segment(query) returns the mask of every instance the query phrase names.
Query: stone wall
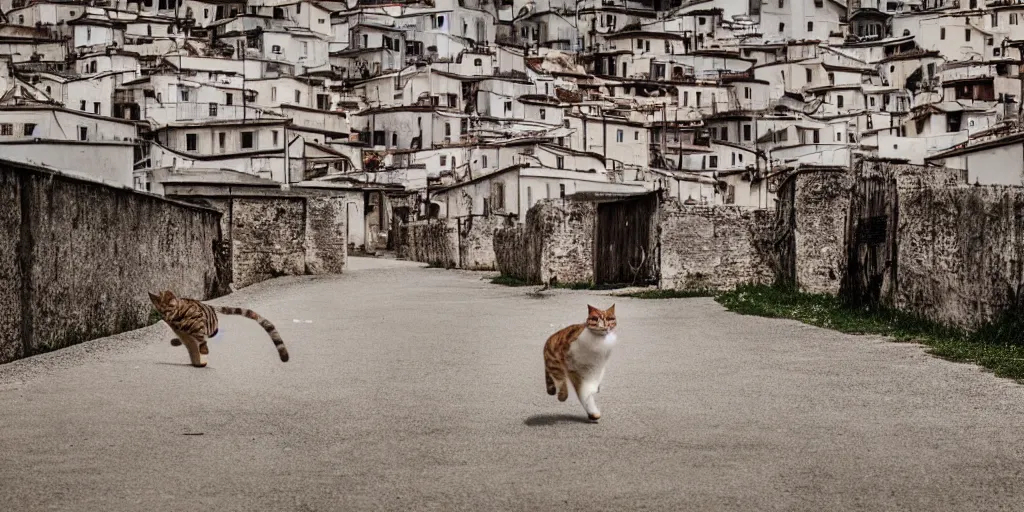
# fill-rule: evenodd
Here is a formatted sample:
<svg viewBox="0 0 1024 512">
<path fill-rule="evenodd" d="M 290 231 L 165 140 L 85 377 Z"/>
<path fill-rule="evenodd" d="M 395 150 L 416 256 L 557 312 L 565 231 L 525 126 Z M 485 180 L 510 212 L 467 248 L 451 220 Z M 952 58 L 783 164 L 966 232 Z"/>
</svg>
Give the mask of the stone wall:
<svg viewBox="0 0 1024 512">
<path fill-rule="evenodd" d="M 774 278 L 771 265 L 760 252 L 759 241 L 764 238 L 765 217 L 748 208 L 728 206 L 684 206 L 674 198 L 662 203 L 659 227 L 661 271 L 659 287 L 667 289 L 694 290 L 704 289 L 723 290 L 747 283 L 771 283 Z"/>
<path fill-rule="evenodd" d="M 495 231 L 500 228 L 515 223 L 513 218 L 493 215 L 491 216 L 471 216 L 458 219 L 459 229 L 459 256 L 460 268 L 471 270 L 497 270 L 495 255 L 494 242 Z"/>
<path fill-rule="evenodd" d="M 221 224 L 231 262 L 231 287 L 237 289 L 276 277 L 294 275 L 342 273 L 347 263 L 346 196 L 342 193 L 318 193 L 311 191 L 291 193 L 275 190 L 271 192 L 239 192 L 230 196 L 175 195 L 179 199 L 218 210 L 223 215 Z"/>
<path fill-rule="evenodd" d="M 597 203 L 589 201 L 573 201 L 558 199 L 549 199 L 538 202 L 527 214 L 527 231 L 531 236 L 540 237 L 534 241 L 539 248 L 539 278 L 541 282 L 551 284 L 590 283 L 594 281 L 594 265 L 593 260 L 597 214 Z"/>
<path fill-rule="evenodd" d="M 216 211 L 194 207 L 155 196 L 83 180 L 24 165 L 0 161 L 0 363 L 148 325 L 151 306 L 146 292 L 170 289 L 183 296 L 205 299 L 226 293 L 226 275 L 218 275 L 217 250 L 221 239 L 220 216 Z"/>
<path fill-rule="evenodd" d="M 837 294 L 845 267 L 845 239 L 850 202 L 850 189 L 853 184 L 853 174 L 845 171 L 832 171 L 802 172 L 795 176 L 795 204 L 796 208 L 794 229 L 796 261 L 796 282 L 801 290 L 808 293 L 820 293 Z"/>
<path fill-rule="evenodd" d="M 458 268 L 460 263 L 458 220 L 454 219 L 430 219 L 432 220 L 410 222 L 401 226 L 399 240 L 398 256 L 409 260 L 427 263 L 433 266 L 447 268 Z"/>
<path fill-rule="evenodd" d="M 527 235 L 526 224 L 516 224 L 497 229 L 493 238 L 496 266 L 501 275 L 511 277 L 529 283 L 540 283 L 540 259 L 537 242 L 539 242 L 539 237 Z"/>
</svg>

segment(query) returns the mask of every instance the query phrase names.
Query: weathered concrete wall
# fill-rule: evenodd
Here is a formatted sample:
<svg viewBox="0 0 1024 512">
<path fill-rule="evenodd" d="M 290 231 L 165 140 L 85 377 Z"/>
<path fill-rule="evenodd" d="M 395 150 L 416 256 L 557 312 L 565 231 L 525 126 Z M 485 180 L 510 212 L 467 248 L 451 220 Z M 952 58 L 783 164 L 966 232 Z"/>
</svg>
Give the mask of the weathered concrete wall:
<svg viewBox="0 0 1024 512">
<path fill-rule="evenodd" d="M 407 223 L 401 226 L 399 256 L 414 261 L 427 263 L 433 266 L 448 268 L 458 268 L 460 263 L 459 256 L 459 236 L 458 223 L 456 219 L 433 219 L 426 221 L 419 221 Z"/>
<path fill-rule="evenodd" d="M 975 187 L 971 186 L 941 187 L 900 188 L 897 263 L 897 283 L 891 301 L 895 307 L 922 315 L 935 321 L 963 327 L 976 327 L 1010 309 L 1020 307 L 1024 283 L 1024 189 L 995 186 Z"/>
<path fill-rule="evenodd" d="M 27 166 L 6 163 L 0 164 L 0 327 L 0 363 L 147 325 L 151 306 L 146 292 L 168 289 L 185 296 L 204 299 L 223 294 L 226 285 L 217 275 L 216 249 L 220 238 L 220 215 L 214 211 L 189 206 L 150 195 L 81 180 Z"/>
<path fill-rule="evenodd" d="M 229 242 L 225 250 L 230 255 L 231 287 L 237 289 L 276 277 L 288 275 L 308 275 L 342 273 L 347 263 L 348 250 L 347 243 L 346 206 L 347 196 L 342 193 L 283 193 L 275 191 L 260 193 L 239 193 L 234 196 L 174 196 L 179 199 L 218 210 L 223 215 L 221 224 L 225 240 Z"/>
<path fill-rule="evenodd" d="M 514 222 L 513 218 L 493 215 L 491 216 L 470 216 L 459 219 L 459 254 L 460 268 L 471 270 L 495 270 L 497 266 L 494 247 L 494 241 L 495 231 Z"/>
<path fill-rule="evenodd" d="M 796 258 L 796 282 L 803 292 L 837 294 L 845 267 L 845 238 L 850 202 L 850 189 L 854 181 L 851 172 L 803 172 L 795 177 L 796 183 L 795 201 L 796 209 L 794 233 Z"/>
<path fill-rule="evenodd" d="M 673 198 L 662 204 L 659 228 L 661 268 L 660 288 L 694 290 L 701 289 L 724 290 L 746 283 L 770 283 L 774 278 L 772 268 L 760 252 L 758 242 L 762 235 L 764 220 L 753 210 L 741 207 L 723 206 L 708 207 L 698 206 L 685 206 Z"/>
</svg>

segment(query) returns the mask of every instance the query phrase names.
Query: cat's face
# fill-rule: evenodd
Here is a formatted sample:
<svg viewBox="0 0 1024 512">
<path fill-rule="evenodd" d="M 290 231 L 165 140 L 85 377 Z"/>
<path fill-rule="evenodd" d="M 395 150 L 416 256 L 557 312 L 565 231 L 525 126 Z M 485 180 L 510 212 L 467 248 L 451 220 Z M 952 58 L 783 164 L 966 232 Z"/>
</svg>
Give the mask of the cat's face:
<svg viewBox="0 0 1024 512">
<path fill-rule="evenodd" d="M 588 305 L 588 311 L 587 328 L 596 333 L 601 334 L 605 334 L 613 331 L 617 325 L 614 308 L 614 304 L 606 310 L 601 310 L 592 306 Z"/>
<path fill-rule="evenodd" d="M 176 305 L 177 299 L 173 292 L 168 290 L 157 293 L 159 294 L 148 293 L 148 294 L 153 305 L 158 312 L 163 313 Z"/>
</svg>

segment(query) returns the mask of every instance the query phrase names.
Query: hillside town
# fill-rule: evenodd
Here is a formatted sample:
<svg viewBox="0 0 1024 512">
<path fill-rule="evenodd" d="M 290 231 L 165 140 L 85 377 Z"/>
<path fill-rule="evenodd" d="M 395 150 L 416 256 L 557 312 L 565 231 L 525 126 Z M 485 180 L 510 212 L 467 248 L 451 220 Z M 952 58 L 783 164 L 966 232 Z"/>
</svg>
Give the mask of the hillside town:
<svg viewBox="0 0 1024 512">
<path fill-rule="evenodd" d="M 352 213 L 370 220 L 349 225 L 351 247 L 368 250 L 388 244 L 392 223 L 501 213 L 522 222 L 525 212 L 539 200 L 581 193 L 631 194 L 655 191 L 689 205 L 731 205 L 773 209 L 779 175 L 805 167 L 848 167 L 864 155 L 954 169 L 966 183 L 1021 185 L 1024 168 L 1020 131 L 1024 0 L 395 0 L 248 0 L 1 0 L 0 135 L 4 158 L 47 167 L 95 180 L 159 194 L 188 195 L 196 186 L 335 187 L 367 191 Z"/>
</svg>

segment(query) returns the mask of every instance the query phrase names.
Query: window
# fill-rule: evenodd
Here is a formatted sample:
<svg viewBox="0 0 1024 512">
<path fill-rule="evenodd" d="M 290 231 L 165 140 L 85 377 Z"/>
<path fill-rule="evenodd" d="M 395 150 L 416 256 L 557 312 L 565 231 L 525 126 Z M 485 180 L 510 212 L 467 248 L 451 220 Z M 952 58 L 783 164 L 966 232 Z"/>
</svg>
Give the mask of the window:
<svg viewBox="0 0 1024 512">
<path fill-rule="evenodd" d="M 397 133 L 393 133 L 392 138 L 392 145 L 393 147 L 397 147 L 398 145 L 398 137 Z"/>
<path fill-rule="evenodd" d="M 9 123 L 0 124 L 0 135 L 8 136 L 13 135 L 13 125 Z"/>
<path fill-rule="evenodd" d="M 967 29 L 965 29 L 965 42 L 970 42 L 971 40 L 971 32 L 969 28 Z"/>
<path fill-rule="evenodd" d="M 564 157 L 562 156 L 556 156 L 556 168 L 559 169 L 564 169 Z"/>
<path fill-rule="evenodd" d="M 806 81 L 807 83 L 811 83 L 813 79 L 813 73 L 812 69 L 806 69 L 805 72 L 806 77 Z"/>
<path fill-rule="evenodd" d="M 79 139 L 80 141 L 84 141 L 88 140 L 88 128 L 86 127 L 80 126 L 78 127 Z"/>
<path fill-rule="evenodd" d="M 27 123 L 24 125 L 24 129 L 23 134 L 26 136 L 32 136 L 34 133 L 36 126 L 36 124 L 32 123 Z"/>
<path fill-rule="evenodd" d="M 636 47 L 638 50 L 642 50 L 643 48 L 643 39 L 637 39 L 636 42 Z"/>
<path fill-rule="evenodd" d="M 24 25 L 24 15 L 19 15 L 18 20 L 18 24 L 20 25 Z"/>
<path fill-rule="evenodd" d="M 93 60 L 89 65 L 90 73 L 96 73 L 98 68 L 97 61 Z"/>
<path fill-rule="evenodd" d="M 689 92 L 690 91 L 683 91 L 683 93 L 682 102 L 683 106 L 688 106 Z"/>
<path fill-rule="evenodd" d="M 325 24 L 325 19 L 323 18 L 319 18 L 318 20 L 318 24 Z"/>
<path fill-rule="evenodd" d="M 301 91 L 296 90 L 294 94 L 295 102 L 297 104 L 301 104 Z"/>
<path fill-rule="evenodd" d="M 528 207 L 532 206 L 533 203 L 532 198 L 532 189 L 531 187 L 527 187 L 527 205 Z"/>
<path fill-rule="evenodd" d="M 439 165 L 444 168 L 447 164 L 447 155 L 440 155 L 439 158 Z"/>
<path fill-rule="evenodd" d="M 720 135 L 720 139 L 723 140 L 728 141 L 728 127 L 722 127 L 721 130 Z"/>
<path fill-rule="evenodd" d="M 86 35 L 87 41 L 90 40 L 91 40 L 91 27 L 86 27 Z"/>
<path fill-rule="evenodd" d="M 279 137 L 279 133 L 277 130 L 273 130 L 272 133 L 272 144 L 274 147 L 278 146 Z"/>
<path fill-rule="evenodd" d="M 779 32 L 784 32 L 785 30 L 785 23 L 781 23 L 780 21 L 779 26 Z"/>
<path fill-rule="evenodd" d="M 639 141 L 639 131 L 634 131 L 634 139 L 635 141 Z"/>
<path fill-rule="evenodd" d="M 870 107 L 875 107 L 876 105 L 876 98 L 874 97 L 870 97 L 869 99 L 869 103 Z"/>
<path fill-rule="evenodd" d="M 784 8 L 784 0 L 778 0 L 778 8 Z"/>
<path fill-rule="evenodd" d="M 96 114 L 100 114 L 101 107 L 101 103 L 99 102 L 94 102 L 93 105 L 93 113 Z"/>
<path fill-rule="evenodd" d="M 198 142 L 198 138 L 197 134 L 191 133 L 186 135 L 186 151 L 197 151 Z"/>
<path fill-rule="evenodd" d="M 486 168 L 488 166 L 488 162 L 487 155 L 481 155 L 481 158 L 482 168 Z"/>
<path fill-rule="evenodd" d="M 209 103 L 209 116 L 212 117 L 217 117 L 218 113 L 218 104 L 214 103 L 210 102 L 212 103 Z"/>
<path fill-rule="evenodd" d="M 837 98 L 837 108 L 843 108 L 844 106 L 844 98 L 842 95 L 838 95 Z"/>
<path fill-rule="evenodd" d="M 709 158 L 709 162 L 708 167 L 711 168 L 717 168 L 718 166 L 718 156 L 716 155 L 710 155 Z"/>
<path fill-rule="evenodd" d="M 1018 16 L 1019 15 L 1015 13 L 1011 13 L 1009 16 L 1009 24 L 1012 25 L 1017 25 L 1019 21 Z"/>
<path fill-rule="evenodd" d="M 282 49 L 280 45 L 273 45 L 272 48 L 272 53 L 275 54 L 280 54 L 282 53 Z"/>
<path fill-rule="evenodd" d="M 87 101 L 84 100 L 80 101 L 80 110 L 84 112 L 85 110 L 86 112 L 86 102 Z"/>
<path fill-rule="evenodd" d="M 302 42 L 302 56 L 308 56 L 308 43 L 306 42 Z"/>
<path fill-rule="evenodd" d="M 809 32 L 813 32 L 814 28 L 814 26 L 813 21 L 808 21 L 807 24 L 807 31 Z"/>
<path fill-rule="evenodd" d="M 744 98 L 747 99 L 751 99 L 751 91 L 750 87 L 745 87 L 744 90 Z"/>
<path fill-rule="evenodd" d="M 944 27 L 940 27 L 940 40 L 945 40 L 946 36 L 946 31 Z"/>
<path fill-rule="evenodd" d="M 816 129 L 814 130 L 813 131 L 813 143 L 816 144 L 820 143 L 820 131 Z"/>
<path fill-rule="evenodd" d="M 233 105 L 233 94 L 231 93 L 226 93 L 225 96 L 225 104 L 228 105 Z"/>
<path fill-rule="evenodd" d="M 254 148 L 254 132 L 250 131 L 241 133 L 241 149 L 250 149 Z"/>
<path fill-rule="evenodd" d="M 542 108 L 540 109 L 539 110 L 539 115 L 541 120 L 545 120 L 546 118 L 546 109 Z"/>
<path fill-rule="evenodd" d="M 505 101 L 504 105 L 504 109 L 506 113 L 510 113 L 512 110 L 512 101 Z"/>
<path fill-rule="evenodd" d="M 445 123 L 444 128 L 444 135 L 446 139 L 450 138 L 452 133 L 451 128 L 451 124 L 449 123 Z"/>
<path fill-rule="evenodd" d="M 559 185 L 560 191 L 560 198 L 564 198 L 565 196 L 565 184 L 561 184 Z"/>
<path fill-rule="evenodd" d="M 992 27 L 997 27 L 999 23 L 999 18 L 998 13 L 993 13 L 991 16 L 991 23 Z"/>
<path fill-rule="evenodd" d="M 276 87 L 272 87 L 271 90 L 271 101 L 276 101 L 277 99 L 277 89 Z"/>
<path fill-rule="evenodd" d="M 620 143 L 624 142 L 624 134 L 623 130 L 619 129 L 620 130 L 617 130 L 616 138 L 616 142 Z"/>
<path fill-rule="evenodd" d="M 706 24 L 706 18 L 704 17 L 699 17 L 698 20 L 698 24 L 702 26 Z"/>
<path fill-rule="evenodd" d="M 189 90 L 185 88 L 181 88 L 179 89 L 180 93 L 180 97 L 181 101 L 186 102 L 190 101 L 189 100 L 190 96 Z"/>
<path fill-rule="evenodd" d="M 226 134 L 225 132 L 222 132 L 218 133 L 218 143 L 220 151 L 225 149 L 226 138 Z"/>
<path fill-rule="evenodd" d="M 695 98 L 696 106 L 699 107 L 701 106 L 701 94 L 703 94 L 699 91 L 695 93 Z"/>
<path fill-rule="evenodd" d="M 207 8 L 205 9 L 204 10 L 204 19 L 208 19 L 209 17 L 209 9 Z"/>
<path fill-rule="evenodd" d="M 476 59 L 474 59 L 474 66 L 482 66 L 482 59 L 478 58 Z"/>
<path fill-rule="evenodd" d="M 752 132 L 751 125 L 748 124 L 743 126 L 743 135 L 744 141 L 751 141 L 752 137 L 751 132 Z"/>
</svg>

